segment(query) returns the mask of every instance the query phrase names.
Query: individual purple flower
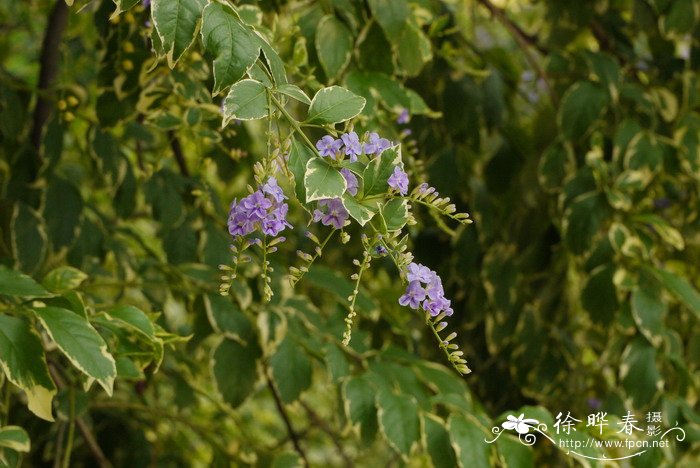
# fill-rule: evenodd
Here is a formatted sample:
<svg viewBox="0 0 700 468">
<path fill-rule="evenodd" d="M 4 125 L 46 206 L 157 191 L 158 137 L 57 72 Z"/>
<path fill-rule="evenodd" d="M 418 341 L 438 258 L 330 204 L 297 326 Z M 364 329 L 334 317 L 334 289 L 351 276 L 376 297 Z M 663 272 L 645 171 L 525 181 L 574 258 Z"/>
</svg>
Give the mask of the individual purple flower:
<svg viewBox="0 0 700 468">
<path fill-rule="evenodd" d="M 256 218 L 260 219 L 264 218 L 269 208 L 272 207 L 272 202 L 260 191 L 256 191 L 241 200 L 241 205 L 248 213 L 250 218 L 256 217 Z"/>
<path fill-rule="evenodd" d="M 266 183 L 262 187 L 263 193 L 270 195 L 274 198 L 276 202 L 280 203 L 287 198 L 284 194 L 275 177 L 269 177 Z"/>
<path fill-rule="evenodd" d="M 413 309 L 418 309 L 420 306 L 422 301 L 425 299 L 426 293 L 421 285 L 420 281 L 411 281 L 408 285 L 404 294 L 399 299 L 399 304 L 403 306 L 407 305 Z"/>
<path fill-rule="evenodd" d="M 362 152 L 362 146 L 359 140 L 359 138 L 356 132 L 353 131 L 348 133 L 341 135 L 341 140 L 344 145 L 344 153 L 349 157 L 351 162 L 355 162 L 357 158 Z"/>
<path fill-rule="evenodd" d="M 344 143 L 340 139 L 336 139 L 329 135 L 324 136 L 324 137 L 317 141 L 316 146 L 321 156 L 325 156 L 335 160 L 337 152 L 339 151 L 343 144 Z"/>
<path fill-rule="evenodd" d="M 408 191 L 408 177 L 407 175 L 400 166 L 395 166 L 394 170 L 392 174 L 388 179 L 388 185 L 392 188 L 396 190 L 402 195 L 406 195 Z"/>
<path fill-rule="evenodd" d="M 428 282 L 428 284 L 426 287 L 426 291 L 430 299 L 436 300 L 440 299 L 444 299 L 444 291 L 441 279 L 438 275 L 431 271 L 432 277 Z"/>
<path fill-rule="evenodd" d="M 397 123 L 402 125 L 408 123 L 410 119 L 410 116 L 408 110 L 408 109 L 403 108 L 396 120 Z"/>
<path fill-rule="evenodd" d="M 286 217 L 288 210 L 288 205 L 285 203 L 281 203 L 264 218 L 261 222 L 261 228 L 264 234 L 268 235 L 275 236 L 287 227 L 293 227 L 286 221 Z"/>
<path fill-rule="evenodd" d="M 318 201 L 318 208 L 326 208 L 326 210 L 316 209 L 313 215 L 314 222 L 320 222 L 324 225 L 333 227 L 336 229 L 342 228 L 349 216 L 349 214 L 338 197 L 334 199 L 326 199 Z"/>
<path fill-rule="evenodd" d="M 367 143 L 364 144 L 364 151 L 366 155 L 379 154 L 390 147 L 391 147 L 391 143 L 388 139 L 384 138 L 380 138 L 376 132 L 370 132 L 367 138 Z"/>
<path fill-rule="evenodd" d="M 343 168 L 339 171 L 343 176 L 346 182 L 347 186 L 347 192 L 354 196 L 358 191 L 358 180 L 354 173 L 347 168 Z"/>
<path fill-rule="evenodd" d="M 415 281 L 419 281 L 425 283 L 429 283 L 432 277 L 433 272 L 427 267 L 423 265 L 411 262 L 408 267 L 407 280 L 410 282 Z"/>
</svg>

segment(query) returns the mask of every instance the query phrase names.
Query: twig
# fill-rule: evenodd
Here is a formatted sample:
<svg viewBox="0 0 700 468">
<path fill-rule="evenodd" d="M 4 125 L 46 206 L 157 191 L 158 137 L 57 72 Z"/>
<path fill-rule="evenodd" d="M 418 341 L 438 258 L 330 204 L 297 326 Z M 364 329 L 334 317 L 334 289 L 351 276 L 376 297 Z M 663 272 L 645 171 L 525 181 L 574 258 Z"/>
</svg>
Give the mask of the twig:
<svg viewBox="0 0 700 468">
<path fill-rule="evenodd" d="M 51 86 L 58 72 L 59 56 L 59 48 L 68 20 L 69 8 L 64 0 L 57 0 L 49 16 L 41 51 L 40 60 L 40 68 L 37 95 L 37 100 L 33 116 L 33 124 L 31 132 L 31 142 L 36 151 L 37 169 L 42 164 L 40 151 L 43 129 L 51 113 L 51 101 L 46 92 Z"/>
<path fill-rule="evenodd" d="M 352 461 L 344 450 L 341 442 L 338 438 L 338 436 L 326 422 L 303 400 L 299 399 L 300 404 L 304 408 L 312 422 L 316 425 L 328 435 L 337 449 L 339 454 L 343 459 L 347 467 L 352 467 L 353 465 Z"/>
<path fill-rule="evenodd" d="M 270 377 L 267 368 L 265 374 L 267 385 L 272 394 L 278 411 L 286 426 L 289 436 L 296 451 L 304 462 L 304 466 L 308 467 L 309 463 L 306 455 L 300 444 L 299 434 L 295 430 L 292 424 L 279 394 Z"/>
<path fill-rule="evenodd" d="M 190 177 L 190 175 L 182 149 L 181 145 L 174 131 L 170 130 L 167 133 L 171 148 L 175 157 L 177 164 L 182 175 L 186 177 Z"/>
<path fill-rule="evenodd" d="M 111 464 L 104 454 L 100 447 L 93 436 L 90 429 L 84 421 L 79 417 L 75 419 L 75 423 L 80 431 L 88 447 L 95 458 L 100 468 L 112 468 Z M 48 367 L 51 375 L 59 390 L 66 388 L 66 384 L 53 363 L 49 363 Z"/>
<path fill-rule="evenodd" d="M 496 19 L 503 24 L 514 39 L 525 56 L 527 61 L 535 72 L 544 82 L 553 105 L 557 105 L 558 99 L 549 81 L 549 77 L 539 63 L 529 48 L 533 47 L 541 53 L 546 54 L 547 50 L 539 44 L 535 36 L 528 34 L 518 25 L 509 18 L 503 9 L 496 6 L 489 0 L 478 0 L 480 4 L 487 8 Z"/>
</svg>

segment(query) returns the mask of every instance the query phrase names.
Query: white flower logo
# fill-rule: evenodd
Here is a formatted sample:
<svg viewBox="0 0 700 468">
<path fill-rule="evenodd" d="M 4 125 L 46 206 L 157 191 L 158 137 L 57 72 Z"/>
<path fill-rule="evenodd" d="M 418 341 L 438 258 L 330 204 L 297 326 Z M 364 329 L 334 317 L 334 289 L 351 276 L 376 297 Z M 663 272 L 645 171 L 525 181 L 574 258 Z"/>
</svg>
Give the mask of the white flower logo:
<svg viewBox="0 0 700 468">
<path fill-rule="evenodd" d="M 507 421 L 502 423 L 502 427 L 507 430 L 511 430 L 515 429 L 519 434 L 523 435 L 528 433 L 530 428 L 534 425 L 538 425 L 539 421 L 534 419 L 524 419 L 524 412 L 517 417 L 517 418 L 511 415 L 507 415 Z"/>
</svg>

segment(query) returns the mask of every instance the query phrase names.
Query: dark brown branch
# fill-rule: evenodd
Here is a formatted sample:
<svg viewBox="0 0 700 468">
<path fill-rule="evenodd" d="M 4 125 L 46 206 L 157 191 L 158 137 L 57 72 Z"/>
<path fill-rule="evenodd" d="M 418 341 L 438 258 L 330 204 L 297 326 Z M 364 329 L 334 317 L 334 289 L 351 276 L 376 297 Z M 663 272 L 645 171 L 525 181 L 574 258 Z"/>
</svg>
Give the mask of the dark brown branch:
<svg viewBox="0 0 700 468">
<path fill-rule="evenodd" d="M 300 399 L 299 401 L 301 405 L 307 413 L 312 423 L 314 424 L 327 434 L 331 439 L 339 454 L 343 459 L 346 466 L 351 468 L 353 465 L 352 461 L 345 452 L 342 444 L 337 435 L 327 423 L 304 401 Z"/>
<path fill-rule="evenodd" d="M 265 374 L 267 385 L 272 394 L 278 411 L 285 424 L 289 436 L 296 451 L 304 462 L 304 466 L 308 467 L 309 463 L 305 453 L 300 444 L 299 434 L 295 430 L 285 408 L 278 391 L 269 375 L 266 369 Z"/>
<path fill-rule="evenodd" d="M 49 91 L 58 72 L 59 64 L 59 47 L 68 21 L 69 9 L 64 0 L 57 0 L 49 16 L 41 51 L 39 79 L 37 93 L 37 100 L 33 116 L 33 123 L 30 137 L 31 143 L 36 151 L 38 163 L 41 163 L 40 151 L 43 129 L 51 113 L 52 101 Z"/>
<path fill-rule="evenodd" d="M 167 133 L 171 148 L 175 157 L 177 164 L 182 175 L 188 178 L 190 175 L 182 149 L 181 145 L 174 131 L 170 130 Z"/>
<path fill-rule="evenodd" d="M 97 462 L 100 468 L 112 468 L 112 466 L 92 434 L 91 430 L 83 420 L 79 417 L 76 417 L 75 422 L 83 437 L 87 445 Z M 51 375 L 59 390 L 66 388 L 66 385 L 58 370 L 53 363 L 49 362 L 48 367 Z"/>
<path fill-rule="evenodd" d="M 518 25 L 509 18 L 503 9 L 496 6 L 489 0 L 478 0 L 480 4 L 487 8 L 491 13 L 508 31 L 524 54 L 527 61 L 535 72 L 544 82 L 553 105 L 557 105 L 558 99 L 549 81 L 549 77 L 544 70 L 531 50 L 533 48 L 546 55 L 547 50 L 539 44 L 536 37 L 527 33 Z"/>
</svg>

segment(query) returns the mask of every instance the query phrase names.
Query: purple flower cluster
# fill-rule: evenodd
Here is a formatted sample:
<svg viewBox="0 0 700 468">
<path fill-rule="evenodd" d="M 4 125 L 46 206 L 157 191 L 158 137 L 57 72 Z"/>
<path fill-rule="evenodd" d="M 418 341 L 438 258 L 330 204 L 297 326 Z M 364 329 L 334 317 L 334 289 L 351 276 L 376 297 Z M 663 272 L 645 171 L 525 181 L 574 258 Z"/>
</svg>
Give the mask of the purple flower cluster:
<svg viewBox="0 0 700 468">
<path fill-rule="evenodd" d="M 362 142 L 356 132 L 352 131 L 351 132 L 343 134 L 337 139 L 328 134 L 316 142 L 316 147 L 322 157 L 329 157 L 335 161 L 342 155 L 347 156 L 354 163 L 361 154 L 372 155 L 377 155 L 393 145 L 388 139 L 381 138 L 376 132 L 366 133 Z"/>
<path fill-rule="evenodd" d="M 349 216 L 349 214 L 338 197 L 334 199 L 329 199 L 319 200 L 318 204 L 318 208 L 314 210 L 313 217 L 314 222 L 320 222 L 326 226 L 331 226 L 337 229 L 342 228 Z"/>
<path fill-rule="evenodd" d="M 398 191 L 402 196 L 407 194 L 408 190 L 408 176 L 406 172 L 399 166 L 395 166 L 394 170 L 392 174 L 388 179 L 388 185 L 392 188 Z"/>
<path fill-rule="evenodd" d="M 266 183 L 259 187 L 257 191 L 238 201 L 234 199 L 231 205 L 228 221 L 229 232 L 234 237 L 247 235 L 259 228 L 263 234 L 276 236 L 287 227 L 292 227 L 286 220 L 288 205 L 284 201 L 286 197 L 274 177 L 269 177 Z"/>
<path fill-rule="evenodd" d="M 434 317 L 442 313 L 448 316 L 452 315 L 451 301 L 444 297 L 444 291 L 441 279 L 436 272 L 421 264 L 411 263 L 408 267 L 407 279 L 409 283 L 404 294 L 399 299 L 399 304 L 403 306 L 407 305 L 413 309 L 417 309 L 421 307 L 428 312 Z"/>
</svg>

